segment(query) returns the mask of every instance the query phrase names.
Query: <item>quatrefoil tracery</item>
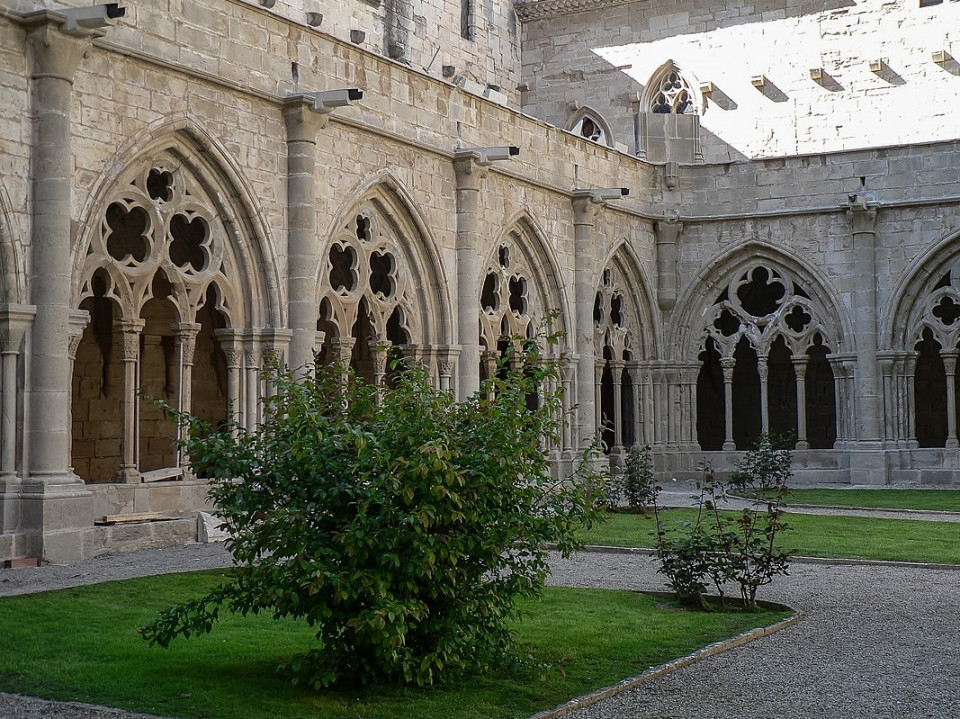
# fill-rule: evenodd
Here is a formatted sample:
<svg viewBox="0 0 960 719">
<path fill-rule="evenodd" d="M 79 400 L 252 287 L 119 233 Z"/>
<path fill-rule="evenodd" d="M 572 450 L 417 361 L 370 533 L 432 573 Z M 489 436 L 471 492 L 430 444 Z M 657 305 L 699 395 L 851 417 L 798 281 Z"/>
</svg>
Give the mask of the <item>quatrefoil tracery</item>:
<svg viewBox="0 0 960 719">
<path fill-rule="evenodd" d="M 757 265 L 735 277 L 722 291 L 714 304 L 705 310 L 704 344 L 709 345 L 712 338 L 723 357 L 732 357 L 741 338 L 746 338 L 758 355 L 766 355 L 778 337 L 782 337 L 793 354 L 804 354 L 818 335 L 828 337 L 822 318 L 823 314 L 799 284 L 776 269 L 761 265 Z"/>
<path fill-rule="evenodd" d="M 100 221 L 99 231 L 93 234 L 85 257 L 80 300 L 94 296 L 92 281 L 95 274 L 109 279 L 107 295 L 117 301 L 124 317 L 137 317 L 145 302 L 153 297 L 156 278 L 161 278 L 172 288 L 169 297 L 177 307 L 182 321 L 191 321 L 199 307 L 206 301 L 207 290 L 212 282 L 225 280 L 224 270 L 228 255 L 225 233 L 213 211 L 200 193 L 191 192 L 187 185 L 190 181 L 180 169 L 158 162 L 139 170 L 109 198 Z M 217 292 L 222 296 L 221 309 L 233 306 L 228 293 L 221 287 Z"/>
</svg>

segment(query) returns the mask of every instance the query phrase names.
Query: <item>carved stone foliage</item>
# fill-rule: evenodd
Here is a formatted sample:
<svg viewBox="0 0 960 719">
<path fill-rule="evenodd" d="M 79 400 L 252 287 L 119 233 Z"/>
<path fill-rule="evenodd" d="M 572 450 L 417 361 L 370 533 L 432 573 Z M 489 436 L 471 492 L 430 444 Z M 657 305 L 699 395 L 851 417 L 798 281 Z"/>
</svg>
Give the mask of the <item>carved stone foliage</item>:
<svg viewBox="0 0 960 719">
<path fill-rule="evenodd" d="M 378 203 L 372 201 L 363 204 L 333 239 L 321 268 L 320 287 L 320 320 L 327 327 L 328 337 L 349 337 L 363 306 L 374 338 L 391 340 L 396 344 L 419 342 L 422 335 L 410 274 L 414 265 L 405 251 L 405 242 L 390 221 L 389 213 Z"/>
<path fill-rule="evenodd" d="M 222 221 L 200 184 L 172 158 L 162 158 L 126 171 L 107 198 L 98 230 L 92 234 L 83 267 L 80 300 L 100 294 L 117 302 L 123 317 L 136 318 L 149 299 L 166 297 L 174 304 L 182 322 L 194 322 L 197 310 L 204 304 L 211 283 L 217 286 L 218 308 L 238 325 L 242 320 L 235 315 L 242 311 L 233 283 L 237 273 Z"/>
<path fill-rule="evenodd" d="M 745 271 L 738 273 L 723 290 L 712 305 L 704 309 L 704 343 L 713 340 L 722 358 L 731 358 L 741 338 L 745 338 L 759 356 L 767 355 L 773 343 L 781 336 L 792 354 L 805 354 L 819 333 L 825 345 L 836 348 L 835 338 L 830 330 L 825 309 L 785 270 L 762 264 L 755 264 Z"/>
<path fill-rule="evenodd" d="M 635 344 L 639 328 L 637 320 L 630 311 L 627 299 L 629 295 L 622 277 L 616 267 L 610 266 L 603 271 L 599 288 L 596 294 L 594 306 L 595 349 L 597 357 L 604 357 L 604 348 L 609 348 L 613 359 L 622 360 L 638 359 L 635 355 Z"/>
<path fill-rule="evenodd" d="M 928 331 L 943 350 L 954 350 L 960 342 L 960 259 L 951 265 L 937 273 L 928 281 L 927 285 L 921 293 L 915 307 L 910 327 L 910 348 L 922 341 L 924 333 Z"/>
<path fill-rule="evenodd" d="M 518 233 L 510 233 L 499 246 L 486 268 L 481 291 L 481 313 L 480 320 L 481 340 L 488 350 L 495 350 L 501 339 L 511 337 L 533 337 L 537 330 L 537 322 L 544 318 L 544 299 L 540 297 L 532 280 L 536 275 L 519 247 L 522 241 Z"/>
</svg>

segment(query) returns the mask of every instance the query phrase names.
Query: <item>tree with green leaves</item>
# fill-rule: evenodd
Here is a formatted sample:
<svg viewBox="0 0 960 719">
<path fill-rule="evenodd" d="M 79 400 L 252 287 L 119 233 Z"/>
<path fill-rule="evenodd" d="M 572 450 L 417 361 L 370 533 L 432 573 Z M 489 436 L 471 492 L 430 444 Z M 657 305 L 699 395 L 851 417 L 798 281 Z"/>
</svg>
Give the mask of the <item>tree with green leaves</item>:
<svg viewBox="0 0 960 719">
<path fill-rule="evenodd" d="M 574 477 L 554 478 L 544 448 L 558 437 L 562 413 L 556 367 L 530 352 L 486 382 L 470 401 L 462 403 L 432 386 L 427 370 L 417 363 L 401 366 L 391 387 L 370 387 L 342 367 L 318 367 L 308 380 L 277 371 L 270 374 L 277 391 L 265 400 L 264 421 L 255 431 L 214 430 L 193 418 L 182 418 L 188 429 L 184 443 L 195 471 L 208 478 L 235 562 L 229 581 L 206 596 L 168 609 L 141 632 L 150 642 L 166 647 L 173 638 L 209 632 L 222 610 L 302 619 L 315 629 L 316 645 L 288 662 L 294 680 L 317 688 L 340 683 L 394 682 L 427 685 L 468 668 L 485 668 L 510 656 L 511 640 L 507 622 L 516 615 L 514 599 L 539 593 L 547 576 L 548 543 L 566 555 L 580 546 L 574 533 L 603 516 L 603 487 L 592 450 L 582 454 Z"/>
</svg>

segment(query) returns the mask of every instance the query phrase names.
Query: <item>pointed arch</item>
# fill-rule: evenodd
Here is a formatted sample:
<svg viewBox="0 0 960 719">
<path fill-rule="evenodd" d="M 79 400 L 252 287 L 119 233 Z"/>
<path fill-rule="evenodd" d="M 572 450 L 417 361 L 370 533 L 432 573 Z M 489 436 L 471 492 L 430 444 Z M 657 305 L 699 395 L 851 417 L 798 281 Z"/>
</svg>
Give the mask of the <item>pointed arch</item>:
<svg viewBox="0 0 960 719">
<path fill-rule="evenodd" d="M 74 249 L 72 283 L 73 302 L 78 305 L 84 294 L 84 284 L 88 279 L 91 247 L 102 228 L 102 218 L 111 202 L 137 175 L 147 172 L 157 162 L 183 174 L 203 196 L 208 214 L 222 229 L 225 251 L 229 252 L 237 277 L 219 283 L 222 292 L 230 296 L 231 322 L 237 326 L 282 328 L 286 325 L 286 305 L 279 265 L 268 225 L 256 199 L 257 194 L 223 144 L 187 114 L 179 114 L 152 124 L 115 154 L 80 214 L 81 232 Z"/>
<path fill-rule="evenodd" d="M 588 106 L 583 106 L 575 111 L 569 118 L 564 128 L 574 134 L 599 143 L 608 147 L 614 147 L 614 140 L 610 126 L 601 113 Z"/>
<path fill-rule="evenodd" d="M 10 202 L 5 189 L 0 186 L 0 302 L 7 304 L 25 304 L 29 301 L 26 276 L 25 253 L 18 233 L 14 232 Z"/>
<path fill-rule="evenodd" d="M 793 281 L 807 297 L 799 297 L 808 302 L 815 311 L 816 330 L 821 332 L 824 341 L 833 353 L 853 351 L 855 340 L 851 319 L 845 309 L 838 293 L 824 274 L 799 258 L 767 243 L 751 241 L 720 255 L 704 267 L 687 287 L 679 301 L 675 313 L 677 320 L 667 328 L 664 347 L 676 348 L 680 355 L 679 359 L 695 360 L 703 346 L 708 325 L 715 319 L 709 316 L 731 283 L 757 267 L 766 266 L 782 274 L 784 281 Z M 814 334 L 812 327 L 805 330 L 803 337 Z M 762 340 L 758 337 L 749 337 L 753 345 Z M 791 307 L 779 306 L 776 312 Z M 767 320 L 763 326 L 771 326 Z"/>
<path fill-rule="evenodd" d="M 639 344 L 634 348 L 638 359 L 650 359 L 661 355 L 662 340 L 658 329 L 661 323 L 657 321 L 652 308 L 656 306 L 655 297 L 641 267 L 639 260 L 630 243 L 624 238 L 619 238 L 603 262 L 603 268 L 615 271 L 622 284 L 624 295 L 631 309 L 626 319 L 635 323 L 629 328 Z M 601 273 L 601 285 L 604 280 Z M 597 287 L 599 292 L 603 287 Z"/>
<path fill-rule="evenodd" d="M 705 108 L 703 96 L 697 79 L 691 72 L 684 70 L 670 58 L 654 71 L 644 88 L 640 101 L 641 112 L 657 114 L 693 114 L 702 115 Z"/>
<path fill-rule="evenodd" d="M 387 328 L 401 318 L 406 323 L 400 328 L 412 344 L 424 346 L 448 345 L 453 343 L 452 304 L 449 295 L 449 286 L 437 245 L 411 194 L 397 177 L 388 168 L 365 178 L 346 198 L 327 228 L 317 271 L 317 306 L 326 301 L 341 334 L 349 335 L 362 299 L 374 314 L 375 331 L 386 336 Z M 340 290 L 331 285 L 332 251 L 348 247 L 356 256 L 357 288 Z M 370 283 L 370 276 L 385 276 Z"/>
<path fill-rule="evenodd" d="M 573 309 L 562 276 L 559 263 L 542 229 L 528 211 L 520 210 L 505 220 L 498 238 L 488 250 L 481 268 L 480 286 L 484 287 L 485 280 L 492 272 L 507 279 L 512 275 L 522 276 L 531 285 L 529 295 L 531 302 L 527 316 L 534 321 L 540 321 L 549 313 L 558 312 L 550 330 L 562 333 L 562 339 L 559 347 L 566 351 L 572 351 L 573 339 L 570 332 Z M 488 312 L 481 308 L 481 337 L 486 336 L 489 349 L 491 340 L 500 335 L 500 320 L 503 311 Z M 508 252 L 519 253 L 518 257 L 507 257 L 507 263 L 502 262 L 501 253 L 504 247 Z M 508 286 L 503 288 L 505 299 L 510 295 Z"/>
<path fill-rule="evenodd" d="M 945 349 L 956 347 L 960 337 L 960 325 L 950 308 L 960 302 L 960 230 L 948 235 L 921 255 L 907 270 L 891 296 L 887 310 L 882 315 L 883 319 L 880 336 L 880 346 L 901 351 L 911 351 L 921 339 L 925 329 Z"/>
<path fill-rule="evenodd" d="M 838 433 L 838 385 L 828 356 L 841 354 L 853 340 L 850 320 L 833 288 L 824 277 L 778 247 L 750 241 L 718 257 L 705 268 L 687 290 L 677 307 L 677 321 L 666 344 L 680 349 L 680 362 L 699 367 L 696 383 L 696 438 L 702 450 L 748 450 L 762 433 L 795 434 L 798 449 L 832 449 Z"/>
</svg>

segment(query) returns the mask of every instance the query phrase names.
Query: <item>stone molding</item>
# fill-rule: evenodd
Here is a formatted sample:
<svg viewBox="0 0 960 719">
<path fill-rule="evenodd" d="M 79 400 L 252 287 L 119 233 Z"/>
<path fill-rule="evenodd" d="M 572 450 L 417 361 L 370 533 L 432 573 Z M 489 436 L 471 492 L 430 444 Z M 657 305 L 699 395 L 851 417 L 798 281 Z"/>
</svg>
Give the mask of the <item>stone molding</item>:
<svg viewBox="0 0 960 719">
<path fill-rule="evenodd" d="M 637 0 L 518 0 L 514 6 L 518 18 L 522 21 L 531 21 L 551 18 L 580 12 L 591 11 L 632 3 Z"/>
</svg>

